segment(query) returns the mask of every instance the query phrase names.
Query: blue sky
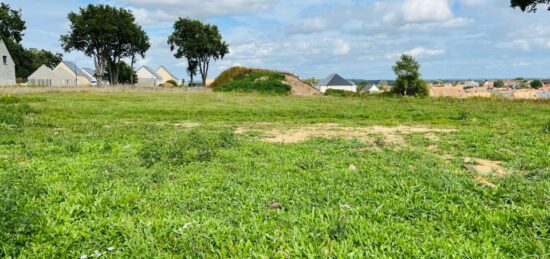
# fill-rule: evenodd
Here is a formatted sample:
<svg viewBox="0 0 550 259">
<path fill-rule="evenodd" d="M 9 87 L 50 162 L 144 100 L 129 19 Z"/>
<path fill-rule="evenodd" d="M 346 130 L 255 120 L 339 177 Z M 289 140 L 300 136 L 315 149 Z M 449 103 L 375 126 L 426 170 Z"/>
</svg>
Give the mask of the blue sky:
<svg viewBox="0 0 550 259">
<path fill-rule="evenodd" d="M 336 72 L 347 78 L 378 79 L 390 79 L 394 77 L 391 67 L 401 53 L 413 54 L 421 63 L 423 76 L 428 79 L 471 78 L 550 77 L 550 13 L 543 9 L 535 14 L 528 14 L 509 8 L 509 0 L 255 0 L 113 0 L 109 1 L 59 0 L 38 1 L 34 0 L 6 0 L 13 8 L 21 9 L 28 28 L 23 43 L 27 47 L 41 48 L 62 53 L 58 37 L 68 31 L 67 14 L 89 4 L 103 3 L 131 9 L 151 38 L 152 46 L 145 59 L 138 62 L 156 68 L 162 64 L 180 77 L 185 78 L 186 61 L 173 58 L 166 41 L 174 22 L 179 17 L 190 17 L 218 25 L 223 36 L 230 45 L 231 53 L 224 59 L 213 64 L 209 78 L 213 78 L 224 69 L 236 65 L 282 70 L 292 72 L 303 77 L 323 77 Z M 66 60 L 73 61 L 82 67 L 93 67 L 92 60 L 77 52 L 64 54 Z"/>
</svg>

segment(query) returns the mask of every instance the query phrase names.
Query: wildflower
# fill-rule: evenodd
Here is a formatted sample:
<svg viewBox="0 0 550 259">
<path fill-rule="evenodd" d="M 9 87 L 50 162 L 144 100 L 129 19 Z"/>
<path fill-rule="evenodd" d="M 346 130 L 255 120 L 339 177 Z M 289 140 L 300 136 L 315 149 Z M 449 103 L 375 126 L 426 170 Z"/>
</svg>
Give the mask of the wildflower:
<svg viewBox="0 0 550 259">
<path fill-rule="evenodd" d="M 345 209 L 351 209 L 351 206 L 346 204 L 340 206 L 342 207 L 340 208 Z"/>
<path fill-rule="evenodd" d="M 182 229 L 186 229 L 190 227 L 191 227 L 192 223 L 193 222 L 189 222 L 185 224 L 181 229 L 184 230 Z"/>
<path fill-rule="evenodd" d="M 102 254 L 102 253 L 96 250 L 92 256 L 96 257 L 100 257 Z"/>
<path fill-rule="evenodd" d="M 107 250 L 108 252 L 112 252 L 116 249 L 113 247 L 108 247 Z"/>
<path fill-rule="evenodd" d="M 83 255 L 79 258 L 82 259 L 88 259 L 88 256 L 87 255 Z"/>
</svg>

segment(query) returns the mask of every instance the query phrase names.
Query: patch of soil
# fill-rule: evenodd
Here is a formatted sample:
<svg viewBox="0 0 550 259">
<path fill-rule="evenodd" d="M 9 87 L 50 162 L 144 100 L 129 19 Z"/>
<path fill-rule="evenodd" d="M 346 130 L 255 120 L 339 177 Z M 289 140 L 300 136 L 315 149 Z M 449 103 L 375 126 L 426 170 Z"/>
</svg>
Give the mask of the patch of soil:
<svg viewBox="0 0 550 259">
<path fill-rule="evenodd" d="M 489 182 L 485 177 L 477 176 L 473 179 L 475 179 L 475 181 L 482 185 L 483 185 L 490 188 L 495 188 L 498 186 L 493 183 Z"/>
<path fill-rule="evenodd" d="M 374 127 L 343 127 L 336 124 L 315 124 L 310 126 L 306 126 L 294 128 L 288 128 L 283 130 L 273 125 L 271 129 L 259 128 L 241 128 L 237 129 L 236 133 L 244 133 L 250 131 L 260 131 L 269 136 L 261 139 L 263 141 L 273 143 L 279 143 L 286 144 L 303 142 L 315 137 L 352 139 L 356 138 L 363 141 L 369 141 L 373 139 L 378 135 L 382 135 L 384 144 L 392 144 L 399 145 L 406 144 L 403 135 L 415 133 L 431 133 L 435 139 L 435 133 L 444 133 L 457 131 L 454 129 L 439 129 L 423 127 L 400 126 L 396 127 L 372 126 Z"/>
<path fill-rule="evenodd" d="M 319 95 L 320 91 L 319 90 L 304 82 L 298 78 L 294 76 L 289 75 L 285 75 L 284 81 L 282 82 L 291 86 L 291 91 L 292 95 L 301 96 L 310 96 Z"/>
<path fill-rule="evenodd" d="M 465 157 L 467 158 L 464 158 L 465 167 L 473 170 L 482 175 L 490 175 L 494 173 L 497 176 L 503 176 L 507 175 L 507 173 L 504 167 L 502 166 L 503 162 L 501 161 L 493 161 L 475 158 L 471 158 Z"/>
</svg>

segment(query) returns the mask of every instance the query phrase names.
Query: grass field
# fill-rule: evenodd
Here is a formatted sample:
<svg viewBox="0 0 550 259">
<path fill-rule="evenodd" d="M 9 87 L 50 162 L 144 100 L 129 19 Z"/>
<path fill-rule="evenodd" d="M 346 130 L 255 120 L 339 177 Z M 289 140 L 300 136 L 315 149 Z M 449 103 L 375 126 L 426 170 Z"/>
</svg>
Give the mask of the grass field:
<svg viewBox="0 0 550 259">
<path fill-rule="evenodd" d="M 299 257 L 343 258 L 352 257 L 467 257 L 471 258 L 550 257 L 550 102 L 473 99 L 464 100 L 374 97 L 356 98 L 271 96 L 218 93 L 52 93 L 0 97 L 0 257 L 45 258 L 76 258 L 101 253 L 109 258 L 236 257 L 294 258 Z M 345 131 L 341 138 L 312 137 L 304 141 L 283 144 L 264 141 L 276 132 L 291 132 L 307 126 L 321 132 L 323 125 Z M 387 129 L 403 126 L 446 130 L 435 133 L 409 132 L 390 137 L 381 131 L 355 139 L 352 133 L 379 127 Z M 505 172 L 478 172 L 480 162 L 465 162 L 465 157 L 499 163 Z"/>
</svg>

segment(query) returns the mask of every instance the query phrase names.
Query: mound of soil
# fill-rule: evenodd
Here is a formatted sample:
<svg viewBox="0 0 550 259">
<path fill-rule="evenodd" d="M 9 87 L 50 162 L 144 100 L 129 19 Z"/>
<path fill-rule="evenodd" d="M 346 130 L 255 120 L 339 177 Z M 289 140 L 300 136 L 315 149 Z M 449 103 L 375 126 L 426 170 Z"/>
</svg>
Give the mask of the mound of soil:
<svg viewBox="0 0 550 259">
<path fill-rule="evenodd" d="M 292 95 L 301 96 L 311 96 L 320 94 L 319 90 L 304 82 L 298 78 L 294 76 L 290 75 L 286 75 L 284 80 L 283 83 L 290 85 L 292 89 L 291 90 Z"/>
</svg>

